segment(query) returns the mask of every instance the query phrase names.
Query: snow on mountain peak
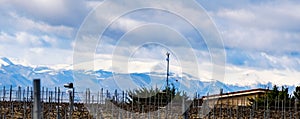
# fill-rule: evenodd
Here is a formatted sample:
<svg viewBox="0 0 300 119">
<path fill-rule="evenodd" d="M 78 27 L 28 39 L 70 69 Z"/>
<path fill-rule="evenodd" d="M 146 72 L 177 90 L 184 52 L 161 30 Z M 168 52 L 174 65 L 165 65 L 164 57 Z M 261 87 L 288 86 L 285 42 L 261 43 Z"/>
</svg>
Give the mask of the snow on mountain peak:
<svg viewBox="0 0 300 119">
<path fill-rule="evenodd" d="M 13 64 L 8 58 L 4 57 L 0 58 L 0 65 L 4 65 L 5 66 L 9 65 L 13 65 Z"/>
<path fill-rule="evenodd" d="M 11 65 L 17 65 L 28 66 L 32 67 L 32 66 L 28 61 L 19 59 L 18 58 L 14 58 L 8 57 L 10 58 L 6 57 L 1 57 L 0 60 L 0 67 L 2 65 L 6 66 Z"/>
</svg>

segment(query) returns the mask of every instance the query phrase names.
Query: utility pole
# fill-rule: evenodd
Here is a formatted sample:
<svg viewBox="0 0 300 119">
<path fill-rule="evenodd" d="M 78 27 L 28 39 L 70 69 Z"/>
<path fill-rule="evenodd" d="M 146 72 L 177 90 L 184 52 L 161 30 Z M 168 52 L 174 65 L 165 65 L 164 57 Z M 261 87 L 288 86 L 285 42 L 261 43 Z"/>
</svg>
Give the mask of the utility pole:
<svg viewBox="0 0 300 119">
<path fill-rule="evenodd" d="M 168 103 L 170 98 L 170 94 L 168 93 L 170 93 L 169 82 L 168 78 L 169 76 L 169 59 L 170 53 L 168 52 L 166 53 L 167 57 L 166 59 L 167 61 L 167 76 L 166 80 L 167 84 L 166 91 L 167 101 L 165 102 Z M 169 108 L 168 104 L 166 105 L 167 107 L 166 106 L 165 118 L 168 118 L 168 112 Z"/>
<path fill-rule="evenodd" d="M 169 88 L 169 83 L 168 79 L 169 75 L 169 59 L 170 53 L 168 52 L 166 53 L 167 57 L 166 59 L 167 61 L 167 76 L 166 80 L 167 84 L 167 88 Z"/>
</svg>

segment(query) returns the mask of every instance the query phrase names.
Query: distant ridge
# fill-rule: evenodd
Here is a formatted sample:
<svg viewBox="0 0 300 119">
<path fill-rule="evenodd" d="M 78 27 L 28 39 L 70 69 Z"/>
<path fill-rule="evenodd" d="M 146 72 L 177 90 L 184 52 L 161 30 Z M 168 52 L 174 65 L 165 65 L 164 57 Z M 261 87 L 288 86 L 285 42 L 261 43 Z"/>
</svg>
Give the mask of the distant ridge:
<svg viewBox="0 0 300 119">
<path fill-rule="evenodd" d="M 121 90 L 128 90 L 133 88 L 128 84 L 128 80 L 138 87 L 145 87 L 160 88 L 165 85 L 165 74 L 157 72 L 137 73 L 129 73 L 131 74 L 119 73 L 115 74 L 112 72 L 103 70 L 89 71 L 75 70 L 67 69 L 63 69 L 57 70 L 50 67 L 44 66 L 31 67 L 31 66 L 16 65 L 11 61 L 8 58 L 2 57 L 0 61 L 1 65 L 4 65 L 0 69 L 0 76 L 1 80 L 0 87 L 6 86 L 7 87 L 11 85 L 14 87 L 20 86 L 23 87 L 32 86 L 32 80 L 36 78 L 41 79 L 42 85 L 49 88 L 59 87 L 63 88 L 63 84 L 71 82 L 75 83 L 75 88 L 77 85 L 77 91 L 86 86 L 90 86 L 88 82 L 94 85 L 96 89 L 101 89 L 101 88 L 113 91 L 114 89 Z M 273 83 L 263 84 L 258 83 L 254 86 L 249 86 L 227 85 L 220 81 L 201 81 L 201 79 L 197 78 L 183 72 L 183 76 L 173 75 L 170 76 L 170 84 L 172 84 L 179 90 L 186 91 L 192 95 L 196 92 L 201 95 L 207 95 L 208 91 L 212 89 L 212 85 L 218 88 L 222 88 L 224 92 L 230 92 L 249 89 L 254 88 L 262 88 L 271 87 Z M 80 82 L 76 81 L 74 82 L 74 74 L 76 74 L 76 78 L 83 80 Z M 215 93 L 219 93 L 218 89 Z M 119 87 L 122 86 L 122 89 Z"/>
</svg>

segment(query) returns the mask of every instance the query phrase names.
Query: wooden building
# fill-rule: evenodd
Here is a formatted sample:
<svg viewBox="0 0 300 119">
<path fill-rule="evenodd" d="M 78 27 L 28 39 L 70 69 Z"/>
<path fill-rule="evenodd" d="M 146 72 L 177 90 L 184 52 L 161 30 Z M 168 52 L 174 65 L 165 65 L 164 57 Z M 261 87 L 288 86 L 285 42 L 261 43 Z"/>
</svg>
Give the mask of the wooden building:
<svg viewBox="0 0 300 119">
<path fill-rule="evenodd" d="M 260 97 L 266 94 L 269 90 L 268 89 L 264 89 L 258 88 L 260 89 L 255 89 L 239 91 L 236 92 L 224 93 L 221 92 L 220 94 L 205 96 L 204 95 L 202 99 L 203 101 L 203 105 L 209 105 L 209 107 L 217 107 L 221 106 L 233 107 L 246 106 L 250 106 L 250 103 L 249 98 L 255 98 Z"/>
</svg>

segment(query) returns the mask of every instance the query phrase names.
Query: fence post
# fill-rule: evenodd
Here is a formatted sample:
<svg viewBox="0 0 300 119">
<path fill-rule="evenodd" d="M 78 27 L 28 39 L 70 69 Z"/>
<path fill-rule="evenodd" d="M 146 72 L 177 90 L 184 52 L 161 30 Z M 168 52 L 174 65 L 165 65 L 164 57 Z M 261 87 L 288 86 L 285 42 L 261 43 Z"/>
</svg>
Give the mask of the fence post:
<svg viewBox="0 0 300 119">
<path fill-rule="evenodd" d="M 31 103 L 33 99 L 33 90 L 31 86 L 30 91 L 30 93 L 31 97 L 30 95 L 31 99 Z"/>
<path fill-rule="evenodd" d="M 100 96 L 101 94 L 100 100 L 100 104 L 105 104 L 103 103 L 104 101 L 103 97 L 104 98 L 103 94 L 104 96 L 103 92 L 103 88 L 101 88 L 101 92 Z"/>
<path fill-rule="evenodd" d="M 95 114 L 95 110 L 94 99 L 94 95 L 92 95 L 91 110 L 91 112 Z"/>
<path fill-rule="evenodd" d="M 40 100 L 41 102 L 40 95 L 40 81 L 41 80 L 37 79 L 32 80 L 35 82 L 33 82 L 34 92 L 34 99 L 33 114 L 33 119 L 40 119 L 41 117 L 41 105 Z"/>
<path fill-rule="evenodd" d="M 11 109 L 11 118 L 14 118 L 14 106 L 12 102 L 11 103 L 11 107 L 10 105 Z"/>
<path fill-rule="evenodd" d="M 27 117 L 26 110 L 27 106 L 26 99 L 27 98 L 23 97 L 23 118 L 27 119 L 25 118 Z M 25 94 L 25 90 L 24 88 L 24 92 Z"/>
<path fill-rule="evenodd" d="M 107 94 L 106 99 L 110 99 L 110 96 L 108 90 L 106 90 L 106 96 Z"/>
<path fill-rule="evenodd" d="M 64 92 L 62 92 L 61 95 L 61 102 L 65 101 L 64 100 Z"/>
<path fill-rule="evenodd" d="M 29 87 L 27 87 L 27 94 L 26 98 L 28 99 L 26 99 L 28 103 L 29 99 L 28 101 L 29 93 Z"/>
<path fill-rule="evenodd" d="M 54 102 L 56 102 L 56 101 L 57 97 L 56 99 L 57 93 L 57 87 L 55 87 L 54 96 Z"/>
<path fill-rule="evenodd" d="M 23 92 L 23 99 L 22 97 L 23 101 L 27 101 L 25 99 L 25 95 L 26 91 L 24 87 Z"/>
<path fill-rule="evenodd" d="M 48 92 L 49 94 L 48 89 L 47 87 L 46 90 L 46 98 L 45 99 L 47 103 L 47 99 L 49 103 L 50 102 L 49 99 Z"/>
<path fill-rule="evenodd" d="M 53 99 L 53 91 L 50 91 L 49 94 L 49 102 L 51 103 Z"/>
<path fill-rule="evenodd" d="M 5 97 L 6 93 L 5 86 L 3 88 L 3 101 L 5 101 Z"/>
<path fill-rule="evenodd" d="M 69 118 L 72 119 L 73 109 L 73 90 L 72 90 L 70 91 L 69 92 L 69 102 L 70 104 L 69 107 L 70 105 L 69 110 Z"/>
<path fill-rule="evenodd" d="M 187 119 L 188 119 L 187 111 L 185 105 L 185 98 L 183 96 L 182 101 L 182 112 L 184 117 L 182 118 Z"/>
<path fill-rule="evenodd" d="M 297 106 L 298 100 L 296 97 L 294 105 L 295 106 L 294 109 L 296 111 L 294 111 L 296 114 L 295 114 L 297 118 L 298 113 L 297 115 Z"/>
<path fill-rule="evenodd" d="M 90 100 L 91 96 L 90 98 L 90 89 L 88 89 L 88 103 L 89 105 L 91 101 Z"/>
<path fill-rule="evenodd" d="M 12 84 L 10 87 L 9 100 L 11 103 L 12 99 Z"/>
<path fill-rule="evenodd" d="M 125 93 L 126 92 L 122 91 L 122 101 L 124 104 L 126 100 L 125 96 Z"/>
<path fill-rule="evenodd" d="M 99 119 L 99 97 L 100 99 L 99 95 L 100 97 L 100 92 L 98 90 L 97 97 L 96 107 L 96 111 L 95 114 L 96 112 L 96 117 L 94 118 Z"/>
<path fill-rule="evenodd" d="M 58 92 L 57 96 L 58 94 L 57 98 L 58 96 L 57 103 L 58 103 L 57 110 L 57 119 L 60 119 L 60 88 L 58 86 Z"/>
<path fill-rule="evenodd" d="M 41 97 L 41 101 L 45 102 L 44 101 L 44 87 L 42 87 Z"/>
<path fill-rule="evenodd" d="M 18 86 L 18 92 L 17 90 L 18 94 L 17 92 L 18 97 L 17 100 L 20 101 L 21 101 L 21 88 L 22 87 Z"/>
<path fill-rule="evenodd" d="M 118 96 L 117 89 L 115 89 L 115 101 L 118 102 Z"/>
<path fill-rule="evenodd" d="M 86 89 L 85 94 L 85 104 L 89 103 L 88 102 L 88 97 L 87 99 L 88 95 L 88 89 Z"/>
<path fill-rule="evenodd" d="M 72 104 L 71 110 L 73 115 L 74 110 L 74 106 L 75 96 L 75 87 L 73 87 L 72 90 L 72 99 L 71 106 Z"/>
</svg>

